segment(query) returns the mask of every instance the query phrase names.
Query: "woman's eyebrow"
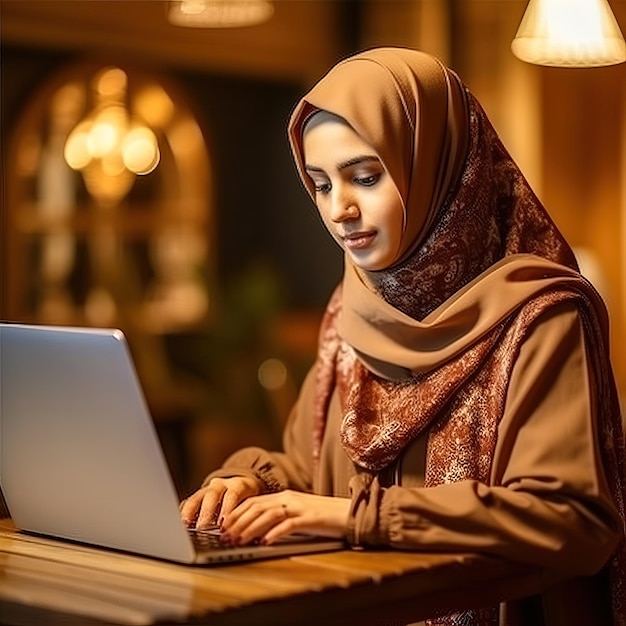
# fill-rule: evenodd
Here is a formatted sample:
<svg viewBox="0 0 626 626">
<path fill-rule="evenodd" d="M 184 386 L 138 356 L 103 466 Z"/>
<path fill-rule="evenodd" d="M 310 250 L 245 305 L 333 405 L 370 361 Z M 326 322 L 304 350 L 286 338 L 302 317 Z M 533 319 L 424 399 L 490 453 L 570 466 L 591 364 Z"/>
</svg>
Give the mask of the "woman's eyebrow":
<svg viewBox="0 0 626 626">
<path fill-rule="evenodd" d="M 374 155 L 361 155 L 348 159 L 348 160 L 338 164 L 337 167 L 340 170 L 346 169 L 346 168 L 366 162 L 379 162 L 379 158 Z"/>
<path fill-rule="evenodd" d="M 313 165 L 309 165 L 305 164 L 305 171 L 308 173 L 314 172 L 315 173 L 325 173 L 323 169 L 324 168 L 317 167 Z"/>
<path fill-rule="evenodd" d="M 373 155 L 359 155 L 351 158 L 345 161 L 341 162 L 337 165 L 337 169 L 341 171 L 341 170 L 366 162 L 379 162 L 380 160 L 377 156 Z M 308 172 L 325 173 L 324 169 L 313 165 L 305 164 L 305 170 Z"/>
</svg>

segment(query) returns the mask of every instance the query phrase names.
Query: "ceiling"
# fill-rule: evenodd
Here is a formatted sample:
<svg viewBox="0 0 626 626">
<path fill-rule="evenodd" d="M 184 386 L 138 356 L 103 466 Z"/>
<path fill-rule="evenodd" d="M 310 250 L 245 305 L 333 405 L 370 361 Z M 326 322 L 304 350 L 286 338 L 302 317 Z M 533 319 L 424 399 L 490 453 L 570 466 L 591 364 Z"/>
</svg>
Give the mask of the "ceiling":
<svg viewBox="0 0 626 626">
<path fill-rule="evenodd" d="M 271 20 L 262 25 L 238 28 L 185 28 L 167 23 L 167 1 L 140 0 L 0 0 L 0 24 L 3 44 L 81 51 L 92 54 L 123 55 L 134 60 L 146 59 L 152 62 L 260 76 L 313 80 L 336 61 L 341 52 L 341 37 L 346 3 L 332 0 L 274 0 L 275 9 Z"/>
</svg>

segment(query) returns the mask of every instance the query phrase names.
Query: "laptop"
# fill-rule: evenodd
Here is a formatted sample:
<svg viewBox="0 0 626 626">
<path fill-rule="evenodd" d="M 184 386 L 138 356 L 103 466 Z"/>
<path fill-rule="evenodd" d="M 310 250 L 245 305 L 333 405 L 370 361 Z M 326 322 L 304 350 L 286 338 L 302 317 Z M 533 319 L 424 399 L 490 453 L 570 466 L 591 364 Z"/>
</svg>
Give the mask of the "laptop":
<svg viewBox="0 0 626 626">
<path fill-rule="evenodd" d="M 293 535 L 270 546 L 256 545 L 230 547 L 221 543 L 217 534 L 209 541 L 203 536 L 199 544 L 180 518 L 178 497 L 123 333 L 117 329 L 76 328 L 0 323 L 0 484 L 13 523 L 22 531 L 187 564 L 213 564 L 341 549 L 346 545 L 340 540 Z"/>
</svg>

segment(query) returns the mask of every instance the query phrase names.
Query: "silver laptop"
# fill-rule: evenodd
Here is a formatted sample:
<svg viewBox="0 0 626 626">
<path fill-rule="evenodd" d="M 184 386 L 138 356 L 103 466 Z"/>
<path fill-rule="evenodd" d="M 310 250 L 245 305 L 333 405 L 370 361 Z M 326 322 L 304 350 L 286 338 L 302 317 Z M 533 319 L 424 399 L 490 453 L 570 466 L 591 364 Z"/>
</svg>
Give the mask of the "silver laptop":
<svg viewBox="0 0 626 626">
<path fill-rule="evenodd" d="M 239 547 L 220 545 L 219 538 L 202 537 L 200 548 L 180 518 L 176 491 L 123 334 L 118 330 L 40 326 L 0 323 L 0 484 L 13 522 L 21 530 L 177 562 L 211 564 L 339 549 L 345 547 L 341 541 L 318 538 L 291 537 L 271 546 L 254 545 Z"/>
</svg>

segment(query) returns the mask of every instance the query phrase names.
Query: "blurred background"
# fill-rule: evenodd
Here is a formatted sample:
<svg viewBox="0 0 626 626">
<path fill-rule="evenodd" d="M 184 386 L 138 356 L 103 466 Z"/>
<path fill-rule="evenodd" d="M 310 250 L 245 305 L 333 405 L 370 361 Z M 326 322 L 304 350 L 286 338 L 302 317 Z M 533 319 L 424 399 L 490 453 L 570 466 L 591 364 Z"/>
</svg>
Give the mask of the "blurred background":
<svg viewBox="0 0 626 626">
<path fill-rule="evenodd" d="M 183 15 L 180 2 L 141 0 L 0 0 L 2 203 L 0 318 L 7 320 L 51 324 L 120 327 L 126 333 L 178 491 L 184 496 L 232 451 L 247 444 L 275 448 L 302 379 L 314 359 L 318 324 L 327 298 L 342 274 L 341 254 L 323 228 L 296 175 L 287 146 L 286 123 L 296 100 L 341 57 L 377 45 L 409 46 L 434 53 L 455 69 L 479 98 L 503 140 L 579 256 L 582 269 L 603 294 L 611 313 L 613 358 L 621 393 L 626 387 L 625 323 L 626 297 L 626 64 L 584 69 L 534 66 L 515 58 L 510 46 L 528 3 L 516 0 L 278 0 L 250 3 L 252 25 L 237 25 L 242 7 L 198 17 L 192 1 Z M 610 3 L 622 31 L 626 25 L 626 0 Z"/>
</svg>

